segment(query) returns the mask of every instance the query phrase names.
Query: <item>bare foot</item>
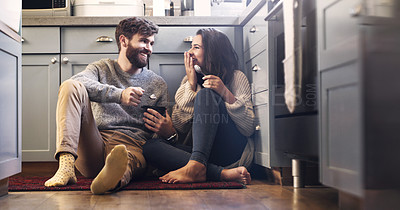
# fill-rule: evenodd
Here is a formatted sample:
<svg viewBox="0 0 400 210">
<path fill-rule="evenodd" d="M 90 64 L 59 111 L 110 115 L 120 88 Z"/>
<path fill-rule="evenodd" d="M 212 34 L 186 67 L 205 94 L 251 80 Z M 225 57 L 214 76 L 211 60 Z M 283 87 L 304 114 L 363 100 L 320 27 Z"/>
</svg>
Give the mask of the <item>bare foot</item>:
<svg viewBox="0 0 400 210">
<path fill-rule="evenodd" d="M 206 181 L 206 167 L 202 164 L 199 162 L 194 160 L 190 160 L 185 166 L 181 168 L 174 171 L 172 171 L 163 176 L 159 178 L 162 182 L 169 183 L 185 183 L 202 182 Z"/>
<path fill-rule="evenodd" d="M 251 178 L 250 174 L 245 167 L 241 166 L 240 167 L 229 169 L 223 169 L 221 175 L 221 179 L 225 181 L 235 181 L 240 182 L 244 184 L 250 184 L 251 180 Z"/>
</svg>

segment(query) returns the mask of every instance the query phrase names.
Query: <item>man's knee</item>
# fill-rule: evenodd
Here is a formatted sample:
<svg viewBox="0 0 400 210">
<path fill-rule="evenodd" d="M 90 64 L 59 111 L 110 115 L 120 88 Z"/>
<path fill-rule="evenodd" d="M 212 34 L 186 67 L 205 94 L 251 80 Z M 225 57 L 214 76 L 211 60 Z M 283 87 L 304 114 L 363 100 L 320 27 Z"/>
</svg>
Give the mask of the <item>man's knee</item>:
<svg viewBox="0 0 400 210">
<path fill-rule="evenodd" d="M 85 87 L 81 82 L 70 79 L 68 79 L 62 83 L 59 89 L 59 96 L 72 96 L 70 95 L 79 96 L 86 96 L 87 94 L 86 88 Z M 77 97 L 80 98 L 82 97 Z"/>
</svg>

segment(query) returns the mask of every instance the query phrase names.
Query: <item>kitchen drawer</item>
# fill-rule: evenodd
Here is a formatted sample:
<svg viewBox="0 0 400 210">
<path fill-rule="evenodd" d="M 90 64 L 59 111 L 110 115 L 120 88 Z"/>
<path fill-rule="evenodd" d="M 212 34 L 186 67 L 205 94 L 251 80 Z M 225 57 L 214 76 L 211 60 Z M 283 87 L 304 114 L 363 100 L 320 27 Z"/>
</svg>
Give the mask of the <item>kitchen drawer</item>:
<svg viewBox="0 0 400 210">
<path fill-rule="evenodd" d="M 257 123 L 256 131 L 254 137 L 255 148 L 254 159 L 255 163 L 266 167 L 270 167 L 270 157 L 271 153 L 270 148 L 270 141 L 269 110 L 269 106 L 267 105 L 263 105 L 259 106 L 255 106 L 256 123 Z"/>
<path fill-rule="evenodd" d="M 22 45 L 22 53 L 60 53 L 60 27 L 22 27 L 22 36 L 23 40 Z"/>
<path fill-rule="evenodd" d="M 244 59 L 246 62 L 253 58 L 259 54 L 267 49 L 267 37 L 263 37 L 262 39 L 253 46 L 247 51 L 244 54 Z"/>
<path fill-rule="evenodd" d="M 248 72 L 252 72 L 252 93 L 256 93 L 270 89 L 269 88 L 269 78 L 268 74 L 267 55 L 267 51 L 264 51 L 246 63 L 246 69 Z"/>
<path fill-rule="evenodd" d="M 269 91 L 267 90 L 264 91 L 252 94 L 252 100 L 255 106 L 267 104 L 269 104 Z"/>
<path fill-rule="evenodd" d="M 61 30 L 61 47 L 62 53 L 118 53 L 118 49 L 117 44 L 115 38 L 115 27 L 62 27 Z"/>
<path fill-rule="evenodd" d="M 160 27 L 158 33 L 155 37 L 155 43 L 153 47 L 153 53 L 182 53 L 189 50 L 191 47 L 191 42 L 184 42 L 184 39 L 191 36 L 192 37 L 196 36 L 196 32 L 202 27 Z M 232 46 L 235 46 L 235 39 L 234 35 L 235 29 L 234 27 L 214 27 L 219 30 L 220 30 L 226 34 L 231 42 Z"/>
<path fill-rule="evenodd" d="M 258 42 L 264 37 L 267 35 L 267 22 L 263 19 L 266 17 L 267 13 L 267 7 L 268 6 L 264 5 L 243 28 L 244 49 L 244 53 L 248 50 Z"/>
</svg>

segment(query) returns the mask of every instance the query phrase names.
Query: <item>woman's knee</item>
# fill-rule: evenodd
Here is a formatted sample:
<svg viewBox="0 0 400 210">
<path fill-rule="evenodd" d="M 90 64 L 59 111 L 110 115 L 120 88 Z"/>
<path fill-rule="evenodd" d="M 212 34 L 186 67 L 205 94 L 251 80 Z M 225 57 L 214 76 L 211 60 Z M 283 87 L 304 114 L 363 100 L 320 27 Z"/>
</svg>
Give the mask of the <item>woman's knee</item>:
<svg viewBox="0 0 400 210">
<path fill-rule="evenodd" d="M 214 104 L 218 104 L 223 100 L 219 94 L 213 90 L 208 88 L 203 88 L 196 94 L 195 103 L 195 104 L 199 105 L 204 104 L 208 106 L 209 105 Z"/>
</svg>

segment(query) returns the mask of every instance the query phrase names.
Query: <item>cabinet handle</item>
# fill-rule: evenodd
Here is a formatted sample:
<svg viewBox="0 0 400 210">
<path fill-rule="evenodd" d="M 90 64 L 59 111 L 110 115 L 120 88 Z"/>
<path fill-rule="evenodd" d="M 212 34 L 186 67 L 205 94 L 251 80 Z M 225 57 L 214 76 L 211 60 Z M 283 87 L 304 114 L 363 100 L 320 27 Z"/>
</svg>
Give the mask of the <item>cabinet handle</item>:
<svg viewBox="0 0 400 210">
<path fill-rule="evenodd" d="M 54 56 L 51 60 L 52 65 L 53 64 L 57 63 L 57 58 L 55 57 Z"/>
<path fill-rule="evenodd" d="M 261 68 L 256 64 L 252 67 L 252 71 L 256 71 L 254 72 L 261 70 Z"/>
<path fill-rule="evenodd" d="M 251 33 L 255 33 L 257 30 L 256 26 L 254 25 L 253 25 L 249 32 Z"/>
<path fill-rule="evenodd" d="M 187 43 L 191 43 L 193 40 L 193 36 L 189 36 L 185 38 L 184 38 L 183 42 Z"/>
<path fill-rule="evenodd" d="M 256 131 L 260 131 L 261 130 L 261 126 L 259 125 L 258 124 L 255 128 Z"/>
<path fill-rule="evenodd" d="M 101 36 L 97 38 L 96 41 L 97 42 L 113 42 L 113 38 L 112 38 L 108 36 Z"/>
<path fill-rule="evenodd" d="M 67 57 L 64 57 L 62 61 L 64 64 L 68 64 L 69 60 Z"/>
<path fill-rule="evenodd" d="M 349 9 L 351 10 L 349 12 L 351 17 L 356 17 L 360 15 L 362 11 L 362 5 L 360 4 L 357 5 L 353 7 Z"/>
</svg>

